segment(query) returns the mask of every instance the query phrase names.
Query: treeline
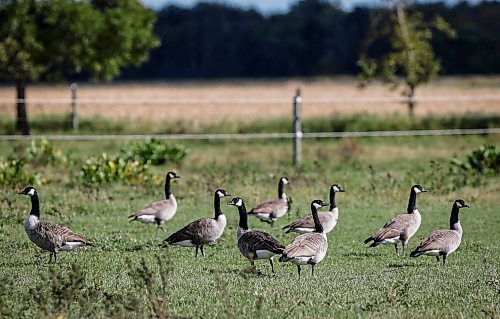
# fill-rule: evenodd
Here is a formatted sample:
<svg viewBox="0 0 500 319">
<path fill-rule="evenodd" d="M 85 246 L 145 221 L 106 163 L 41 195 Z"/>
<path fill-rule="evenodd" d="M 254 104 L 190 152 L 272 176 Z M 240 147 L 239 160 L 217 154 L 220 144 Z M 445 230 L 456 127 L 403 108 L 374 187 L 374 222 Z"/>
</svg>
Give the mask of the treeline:
<svg viewBox="0 0 500 319">
<path fill-rule="evenodd" d="M 322 0 L 303 0 L 292 6 L 288 13 L 265 16 L 255 10 L 245 10 L 221 4 L 201 3 L 190 9 L 169 6 L 158 12 L 155 32 L 162 41 L 161 46 L 151 52 L 149 61 L 137 69 L 125 70 L 121 79 L 211 78 L 234 77 L 274 77 L 355 74 L 359 72 L 357 62 L 361 45 L 370 29 L 370 22 L 373 17 L 389 17 L 390 9 L 357 8 L 350 12 L 343 11 L 333 3 Z M 463 2 L 451 7 L 442 3 L 418 4 L 409 9 L 421 11 L 427 19 L 431 19 L 440 14 L 458 33 L 454 40 L 438 34 L 433 39 L 433 47 L 441 61 L 443 74 L 500 74 L 500 2 L 496 1 L 473 5 Z M 384 43 L 378 48 L 383 51 Z"/>
</svg>

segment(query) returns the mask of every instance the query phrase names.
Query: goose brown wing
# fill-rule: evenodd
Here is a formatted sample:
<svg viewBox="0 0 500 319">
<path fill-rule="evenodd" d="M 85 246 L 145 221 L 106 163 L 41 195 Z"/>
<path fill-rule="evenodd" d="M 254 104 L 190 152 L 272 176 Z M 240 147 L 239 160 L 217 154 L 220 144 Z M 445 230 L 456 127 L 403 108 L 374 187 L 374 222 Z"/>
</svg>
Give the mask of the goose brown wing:
<svg viewBox="0 0 500 319">
<path fill-rule="evenodd" d="M 268 200 L 258 205 L 250 211 L 253 213 L 256 214 L 271 214 L 274 212 L 277 202 L 277 200 Z"/>
<path fill-rule="evenodd" d="M 460 241 L 458 233 L 454 231 L 450 230 L 437 230 L 432 233 L 427 237 L 423 240 L 420 243 L 416 249 L 416 251 L 422 252 L 427 251 L 434 250 L 447 251 L 450 246 L 457 245 Z"/>
<path fill-rule="evenodd" d="M 212 225 L 212 219 L 207 218 L 203 218 L 194 221 L 190 223 L 181 229 L 169 236 L 164 242 L 170 243 L 175 243 L 180 242 L 186 240 L 192 240 L 196 241 L 198 238 L 202 237 L 204 233 L 208 232 L 208 231 Z"/>
<path fill-rule="evenodd" d="M 395 217 L 386 223 L 373 237 L 375 241 L 378 241 L 399 236 L 400 236 L 403 231 L 407 228 L 412 220 L 410 214 L 402 214 Z"/>
<path fill-rule="evenodd" d="M 47 221 L 40 221 L 40 228 L 43 228 L 48 237 L 52 237 L 54 241 L 58 237 L 62 240 L 61 245 L 67 242 L 81 242 L 85 244 L 90 244 L 83 236 L 76 233 L 72 231 L 68 228 L 64 226 Z"/>
<path fill-rule="evenodd" d="M 288 228 L 292 229 L 299 228 L 314 228 L 314 221 L 311 214 L 307 216 L 302 218 L 282 228 L 284 229 Z M 321 216 L 318 217 L 320 217 L 320 221 L 323 223 L 322 219 L 321 221 Z"/>
<path fill-rule="evenodd" d="M 326 243 L 325 238 L 319 234 L 315 233 L 311 233 L 298 236 L 295 240 L 286 247 L 283 253 L 287 258 L 302 257 L 312 257 L 316 255 Z"/>
<path fill-rule="evenodd" d="M 144 215 L 154 215 L 160 211 L 166 209 L 172 205 L 172 202 L 168 199 L 166 199 L 161 201 L 155 202 L 145 207 L 136 213 L 128 217 L 136 217 Z"/>
<path fill-rule="evenodd" d="M 258 250 L 265 250 L 270 251 L 274 253 L 279 254 L 283 253 L 285 247 L 279 243 L 280 242 L 269 234 L 265 232 L 261 231 L 250 231 L 245 233 L 241 236 L 239 240 L 247 246 L 248 251 L 255 252 Z"/>
</svg>

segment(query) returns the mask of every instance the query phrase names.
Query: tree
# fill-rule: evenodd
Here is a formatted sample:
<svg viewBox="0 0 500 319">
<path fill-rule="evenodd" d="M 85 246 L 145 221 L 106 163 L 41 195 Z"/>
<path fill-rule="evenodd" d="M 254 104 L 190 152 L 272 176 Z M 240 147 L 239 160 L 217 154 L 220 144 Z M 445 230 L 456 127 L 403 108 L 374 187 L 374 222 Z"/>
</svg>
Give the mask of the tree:
<svg viewBox="0 0 500 319">
<path fill-rule="evenodd" d="M 372 20 L 372 29 L 362 48 L 362 52 L 359 62 L 362 72 L 359 77 L 360 84 L 365 85 L 367 81 L 375 76 L 381 76 L 384 81 L 391 83 L 396 87 L 401 76 L 406 86 L 404 93 L 408 98 L 408 111 L 412 118 L 414 114 L 414 101 L 415 89 L 420 85 L 427 82 L 437 75 L 440 70 L 440 62 L 434 53 L 430 42 L 433 35 L 433 30 L 441 31 L 451 37 L 455 37 L 455 33 L 444 19 L 437 15 L 431 22 L 424 21 L 422 15 L 418 12 L 407 13 L 405 0 L 393 0 L 395 11 L 391 14 L 389 19 L 379 15 Z M 377 58 L 370 57 L 370 49 L 378 45 L 378 50 L 386 51 Z M 387 41 L 380 45 L 380 41 Z"/>
<path fill-rule="evenodd" d="M 96 80 L 102 79 L 109 80 L 119 75 L 121 70 L 126 67 L 137 66 L 147 60 L 149 51 L 160 43 L 152 33 L 155 16 L 152 11 L 143 7 L 138 0 L 104 0 L 82 1 L 60 0 L 45 1 L 27 0 L 0 0 L 0 78 L 16 82 L 17 98 L 17 129 L 23 134 L 29 134 L 30 130 L 24 101 L 26 82 L 40 79 L 61 80 L 77 74 L 82 74 Z"/>
</svg>

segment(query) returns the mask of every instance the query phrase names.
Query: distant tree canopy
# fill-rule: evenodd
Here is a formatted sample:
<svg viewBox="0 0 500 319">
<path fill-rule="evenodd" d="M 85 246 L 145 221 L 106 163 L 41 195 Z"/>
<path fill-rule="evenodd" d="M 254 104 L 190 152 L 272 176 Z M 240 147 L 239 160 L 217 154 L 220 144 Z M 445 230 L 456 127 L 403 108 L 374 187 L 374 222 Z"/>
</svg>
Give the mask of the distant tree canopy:
<svg viewBox="0 0 500 319">
<path fill-rule="evenodd" d="M 40 79 L 59 80 L 78 74 L 82 74 L 95 79 L 111 79 L 120 74 L 121 69 L 139 65 L 147 59 L 149 50 L 159 44 L 152 32 L 156 14 L 141 5 L 138 0 L 100 0 L 82 1 L 60 0 L 47 1 L 25 0 L 0 0 L 0 79 L 16 82 L 18 99 L 25 99 L 25 86 L 28 81 L 36 81 Z M 17 105 L 17 127 L 24 134 L 30 134 L 25 103 L 20 101 Z"/>
<path fill-rule="evenodd" d="M 441 67 L 440 61 L 435 55 L 431 43 L 432 39 L 438 31 L 446 34 L 451 38 L 455 38 L 456 33 L 441 16 L 436 16 L 432 21 L 424 21 L 422 14 L 418 12 L 408 13 L 406 0 L 392 0 L 394 11 L 389 20 L 385 15 L 373 18 L 371 28 L 365 41 L 361 46 L 361 55 L 359 63 L 362 70 L 359 77 L 360 84 L 364 85 L 373 77 L 377 76 L 396 87 L 401 81 L 406 85 L 405 93 L 408 97 L 409 115 L 413 116 L 414 104 L 413 99 L 416 87 L 429 81 L 437 75 Z M 380 50 L 380 41 L 383 47 L 389 45 L 385 50 Z M 371 55 L 378 56 L 375 58 Z"/>
<path fill-rule="evenodd" d="M 150 60 L 138 69 L 126 70 L 121 78 L 152 79 L 244 77 L 274 77 L 346 74 L 356 74 L 361 70 L 357 64 L 361 44 L 369 32 L 371 16 L 385 16 L 390 20 L 391 10 L 378 8 L 357 8 L 350 12 L 342 11 L 334 2 L 321 0 L 302 0 L 295 4 L 288 13 L 265 16 L 253 10 L 245 10 L 225 5 L 212 3 L 201 3 L 190 9 L 169 6 L 158 12 L 155 32 L 162 40 L 162 45 L 151 52 Z M 434 53 L 441 61 L 441 74 L 489 74 L 500 73 L 500 20 L 500 2 L 482 2 L 476 5 L 461 2 L 451 7 L 441 3 L 419 4 L 409 7 L 410 14 L 414 11 L 423 12 L 422 21 L 430 21 L 437 15 L 442 16 L 458 34 L 454 40 L 438 33 L 431 41 Z"/>
</svg>

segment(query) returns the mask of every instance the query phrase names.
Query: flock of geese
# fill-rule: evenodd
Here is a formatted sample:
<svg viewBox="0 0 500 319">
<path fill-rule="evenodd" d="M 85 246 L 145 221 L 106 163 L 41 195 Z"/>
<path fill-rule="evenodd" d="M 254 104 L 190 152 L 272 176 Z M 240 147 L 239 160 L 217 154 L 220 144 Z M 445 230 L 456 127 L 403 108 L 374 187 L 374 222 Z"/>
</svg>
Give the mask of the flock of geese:
<svg viewBox="0 0 500 319">
<path fill-rule="evenodd" d="M 334 184 L 330 186 L 329 204 L 317 198 L 310 203 L 311 214 L 284 227 L 287 233 L 294 232 L 300 234 L 286 247 L 266 231 L 248 229 L 248 215 L 253 216 L 272 226 L 277 219 L 285 215 L 289 207 L 289 202 L 283 187 L 290 182 L 286 177 L 281 177 L 278 184 L 278 198 L 265 201 L 248 212 L 242 197 L 234 197 L 226 204 L 237 207 L 239 219 L 237 231 L 237 245 L 242 255 L 247 258 L 251 265 L 255 270 L 255 260 L 268 259 L 273 273 L 275 273 L 273 257 L 279 255 L 279 262 L 289 262 L 296 265 L 299 277 L 302 265 L 311 265 L 311 274 L 314 275 L 315 265 L 324 260 L 328 247 L 327 234 L 335 228 L 339 214 L 335 199 L 336 193 L 345 191 L 340 185 Z M 28 186 L 18 194 L 30 196 L 32 206 L 25 223 L 25 230 L 30 240 L 42 249 L 50 252 L 49 263 L 57 261 L 57 253 L 61 251 L 72 250 L 81 246 L 91 246 L 91 243 L 82 236 L 59 224 L 40 220 L 40 207 L 38 194 L 35 188 Z M 215 243 L 223 233 L 228 221 L 221 209 L 221 199 L 232 195 L 222 189 L 217 189 L 214 194 L 214 217 L 197 219 L 171 235 L 163 241 L 162 246 L 196 247 L 195 257 L 200 252 L 204 256 L 204 246 Z M 410 239 L 419 229 L 421 222 L 421 215 L 416 206 L 417 195 L 428 191 L 419 185 L 413 185 L 411 189 L 406 212 L 391 219 L 379 230 L 363 242 L 366 244 L 371 242 L 370 247 L 375 247 L 382 244 L 390 244 L 395 246 L 396 254 L 399 254 L 398 243 L 402 245 L 403 255 Z M 462 229 L 459 219 L 459 209 L 469 207 L 462 199 L 457 199 L 452 206 L 449 229 L 437 230 L 425 238 L 409 256 L 414 257 L 425 255 L 436 256 L 438 263 L 441 255 L 445 266 L 447 256 L 456 250 L 461 243 Z M 130 220 L 156 224 L 158 229 L 165 231 L 163 224 L 174 216 L 177 210 L 177 202 L 171 191 L 171 181 L 180 178 L 175 172 L 167 172 L 165 180 L 165 199 L 151 204 L 134 214 L 129 216 Z M 318 210 L 329 205 L 329 210 L 320 212 Z"/>
</svg>

